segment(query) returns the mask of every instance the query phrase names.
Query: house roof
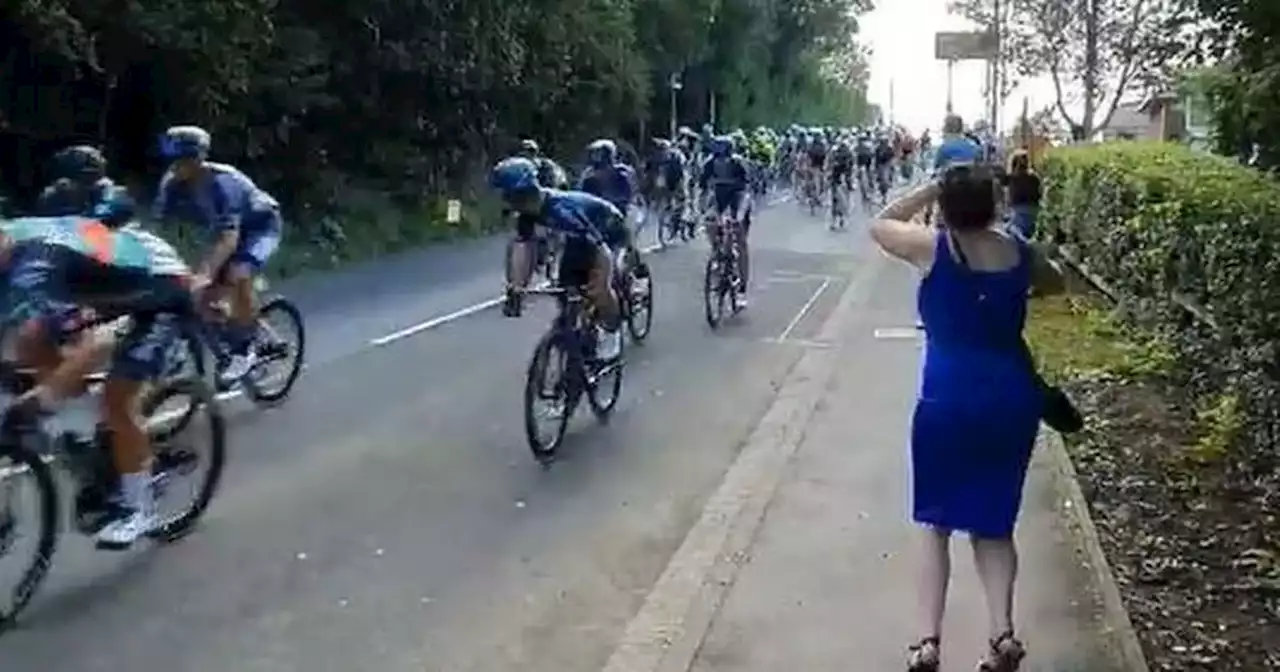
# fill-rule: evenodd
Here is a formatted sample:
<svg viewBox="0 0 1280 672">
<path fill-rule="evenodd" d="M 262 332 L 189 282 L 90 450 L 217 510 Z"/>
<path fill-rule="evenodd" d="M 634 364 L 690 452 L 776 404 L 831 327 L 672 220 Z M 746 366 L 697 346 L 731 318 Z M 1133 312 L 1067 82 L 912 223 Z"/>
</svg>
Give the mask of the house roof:
<svg viewBox="0 0 1280 672">
<path fill-rule="evenodd" d="M 1150 122 L 1150 118 L 1142 109 L 1143 103 L 1122 103 L 1116 107 L 1115 111 L 1106 130 L 1116 134 L 1125 133 L 1139 135 L 1145 130 Z"/>
</svg>

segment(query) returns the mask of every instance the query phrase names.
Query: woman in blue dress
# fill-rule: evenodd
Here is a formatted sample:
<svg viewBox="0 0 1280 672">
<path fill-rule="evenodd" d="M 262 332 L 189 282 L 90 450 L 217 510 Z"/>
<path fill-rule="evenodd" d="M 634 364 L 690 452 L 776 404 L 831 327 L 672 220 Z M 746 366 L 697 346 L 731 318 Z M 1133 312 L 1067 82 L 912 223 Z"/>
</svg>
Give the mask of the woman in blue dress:
<svg viewBox="0 0 1280 672">
<path fill-rule="evenodd" d="M 1024 241 L 1005 234 L 998 226 L 993 172 L 986 166 L 960 165 L 948 169 L 938 182 L 922 186 L 885 208 L 871 228 L 874 240 L 888 253 L 911 264 L 923 273 L 916 303 L 926 334 L 921 386 L 911 425 L 912 518 L 921 527 L 922 555 L 920 578 L 920 641 L 909 649 L 909 671 L 932 672 L 939 668 L 943 614 L 950 571 L 950 536 L 953 531 L 968 532 L 987 603 L 991 637 L 988 653 L 978 665 L 980 671 L 1013 672 L 1026 654 L 1015 634 L 1012 616 L 1017 557 L 1012 535 L 1020 506 L 1023 483 L 1039 425 L 1042 403 L 1030 361 L 1020 347 L 1030 288 L 1049 294 L 1063 289 L 1062 277 L 1054 265 Z M 911 220 L 936 199 L 941 215 L 938 229 Z"/>
</svg>

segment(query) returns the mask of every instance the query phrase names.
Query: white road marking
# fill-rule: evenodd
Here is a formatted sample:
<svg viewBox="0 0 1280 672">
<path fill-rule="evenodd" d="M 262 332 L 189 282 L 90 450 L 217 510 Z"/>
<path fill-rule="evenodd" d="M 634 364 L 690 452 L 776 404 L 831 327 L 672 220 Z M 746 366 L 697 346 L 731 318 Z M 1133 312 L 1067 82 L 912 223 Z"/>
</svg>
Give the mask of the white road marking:
<svg viewBox="0 0 1280 672">
<path fill-rule="evenodd" d="M 878 328 L 874 330 L 874 338 L 881 340 L 914 340 L 919 338 L 923 335 L 922 331 L 914 327 L 894 327 L 890 328 Z"/>
<path fill-rule="evenodd" d="M 821 295 L 828 287 L 831 283 L 831 278 L 827 277 L 823 281 L 797 313 L 777 339 L 778 344 L 785 342 L 791 333 L 816 302 Z"/>
</svg>

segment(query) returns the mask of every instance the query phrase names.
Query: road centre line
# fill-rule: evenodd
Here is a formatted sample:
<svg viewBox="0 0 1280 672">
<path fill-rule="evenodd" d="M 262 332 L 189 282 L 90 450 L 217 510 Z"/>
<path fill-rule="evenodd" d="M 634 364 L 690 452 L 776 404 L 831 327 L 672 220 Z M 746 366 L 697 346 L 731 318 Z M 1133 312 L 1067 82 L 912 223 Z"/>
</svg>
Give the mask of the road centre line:
<svg viewBox="0 0 1280 672">
<path fill-rule="evenodd" d="M 786 342 L 787 338 L 813 306 L 825 290 L 830 286 L 832 279 L 828 277 L 823 280 L 806 302 L 799 310 L 781 334 L 777 339 L 778 343 Z"/>
</svg>

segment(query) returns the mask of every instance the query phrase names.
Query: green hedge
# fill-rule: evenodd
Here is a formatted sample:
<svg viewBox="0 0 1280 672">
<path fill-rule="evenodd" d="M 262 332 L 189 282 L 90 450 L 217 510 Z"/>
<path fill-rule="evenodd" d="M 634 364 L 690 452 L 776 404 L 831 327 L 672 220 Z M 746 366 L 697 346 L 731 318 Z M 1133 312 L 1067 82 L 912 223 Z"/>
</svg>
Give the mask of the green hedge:
<svg viewBox="0 0 1280 672">
<path fill-rule="evenodd" d="M 1125 142 L 1057 149 L 1049 152 L 1042 167 L 1047 191 L 1041 216 L 1041 234 L 1075 253 L 1092 272 L 1108 281 L 1133 319 L 1174 346 L 1184 367 L 1185 381 L 1201 399 L 1233 397 L 1244 415 L 1245 428 L 1254 445 L 1275 446 L 1280 425 L 1280 240 L 1280 183 L 1268 176 L 1224 158 L 1165 143 Z M 1210 327 L 1193 318 L 1173 297 L 1205 309 L 1218 327 Z"/>
</svg>

